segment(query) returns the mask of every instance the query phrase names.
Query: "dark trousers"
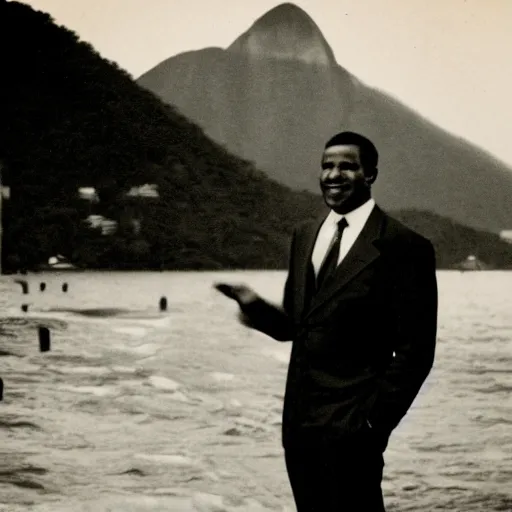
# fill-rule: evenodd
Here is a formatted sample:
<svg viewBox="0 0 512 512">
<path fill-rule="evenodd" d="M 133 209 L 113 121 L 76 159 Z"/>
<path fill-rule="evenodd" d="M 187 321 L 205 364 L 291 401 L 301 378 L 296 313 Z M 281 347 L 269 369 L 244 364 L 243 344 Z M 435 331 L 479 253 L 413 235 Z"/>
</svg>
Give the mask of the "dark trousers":
<svg viewBox="0 0 512 512">
<path fill-rule="evenodd" d="M 370 431 L 363 434 L 352 435 L 342 440 L 322 440 L 315 436 L 302 436 L 285 447 L 285 458 L 288 475 L 298 512 L 385 512 L 381 485 L 384 463 L 382 446 L 372 438 Z"/>
</svg>

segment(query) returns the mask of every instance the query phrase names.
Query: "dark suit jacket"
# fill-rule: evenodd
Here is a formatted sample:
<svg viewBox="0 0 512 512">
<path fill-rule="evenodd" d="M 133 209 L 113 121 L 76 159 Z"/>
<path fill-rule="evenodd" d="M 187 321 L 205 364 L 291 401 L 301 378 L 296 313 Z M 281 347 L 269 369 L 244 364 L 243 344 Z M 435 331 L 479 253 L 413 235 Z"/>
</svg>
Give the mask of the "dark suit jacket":
<svg viewBox="0 0 512 512">
<path fill-rule="evenodd" d="M 358 238 L 330 281 L 315 294 L 311 256 L 318 231 L 325 217 L 299 226 L 294 233 L 291 246 L 289 271 L 285 287 L 283 308 L 279 309 L 260 299 L 241 308 L 249 325 L 281 341 L 293 340 L 286 387 L 283 415 L 283 445 L 294 439 L 295 434 L 307 432 L 334 438 L 360 432 L 370 425 L 385 447 L 389 435 L 408 410 L 433 365 L 437 325 L 437 289 L 434 248 L 428 240 L 391 218 L 376 205 Z"/>
</svg>

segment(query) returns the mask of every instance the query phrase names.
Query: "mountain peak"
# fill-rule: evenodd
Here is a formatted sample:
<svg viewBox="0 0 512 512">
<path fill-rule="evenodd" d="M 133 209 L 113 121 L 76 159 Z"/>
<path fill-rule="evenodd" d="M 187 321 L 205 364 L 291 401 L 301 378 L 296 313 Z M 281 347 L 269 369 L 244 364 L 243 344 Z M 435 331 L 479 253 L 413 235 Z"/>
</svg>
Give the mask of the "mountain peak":
<svg viewBox="0 0 512 512">
<path fill-rule="evenodd" d="M 259 18 L 252 26 L 228 47 L 228 51 L 244 53 L 257 57 L 281 59 L 286 60 L 298 60 L 313 64 L 330 66 L 337 64 L 332 50 L 316 24 L 308 14 L 293 3 L 283 3 L 272 9 Z"/>
<path fill-rule="evenodd" d="M 310 16 L 301 8 L 292 3 L 287 2 L 278 5 L 270 10 L 258 19 L 256 23 L 261 24 L 267 23 L 271 26 L 277 23 L 284 24 L 292 22 L 296 22 L 306 24 L 308 25 L 314 23 Z"/>
</svg>

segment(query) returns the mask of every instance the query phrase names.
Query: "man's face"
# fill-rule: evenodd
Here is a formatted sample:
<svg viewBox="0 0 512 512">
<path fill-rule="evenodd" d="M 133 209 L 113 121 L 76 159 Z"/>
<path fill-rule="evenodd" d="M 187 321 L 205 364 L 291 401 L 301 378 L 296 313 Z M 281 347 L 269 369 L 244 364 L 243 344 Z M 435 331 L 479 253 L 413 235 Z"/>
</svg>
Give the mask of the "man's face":
<svg viewBox="0 0 512 512">
<path fill-rule="evenodd" d="M 324 151 L 322 161 L 322 169 L 320 177 L 320 185 L 323 195 L 325 203 L 333 210 L 339 213 L 347 213 L 367 200 L 370 194 L 370 187 L 365 178 L 365 174 L 361 163 L 359 147 L 354 145 L 338 145 L 329 147 Z"/>
</svg>

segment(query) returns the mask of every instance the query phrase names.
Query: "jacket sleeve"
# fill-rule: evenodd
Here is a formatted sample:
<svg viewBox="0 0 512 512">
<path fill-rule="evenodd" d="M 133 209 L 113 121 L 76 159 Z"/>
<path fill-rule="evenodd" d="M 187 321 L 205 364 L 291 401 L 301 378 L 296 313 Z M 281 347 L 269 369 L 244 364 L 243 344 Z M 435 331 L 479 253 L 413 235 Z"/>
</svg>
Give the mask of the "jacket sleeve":
<svg viewBox="0 0 512 512">
<path fill-rule="evenodd" d="M 394 356 L 390 364 L 377 381 L 377 386 L 367 420 L 373 428 L 389 433 L 396 427 L 408 410 L 432 368 L 434 360 L 437 328 L 438 296 L 436 273 L 436 262 L 434 248 L 428 240 L 421 238 L 408 241 L 397 253 L 390 275 L 390 321 L 393 327 L 394 339 L 388 340 L 394 352 Z"/>
<path fill-rule="evenodd" d="M 241 305 L 242 321 L 246 326 L 257 330 L 279 341 L 291 341 L 294 336 L 294 325 L 292 319 L 293 292 L 294 288 L 293 279 L 293 261 L 296 235 L 294 230 L 291 244 L 289 260 L 289 267 L 284 289 L 284 294 L 281 308 L 268 302 L 261 297 L 247 304 Z"/>
</svg>

